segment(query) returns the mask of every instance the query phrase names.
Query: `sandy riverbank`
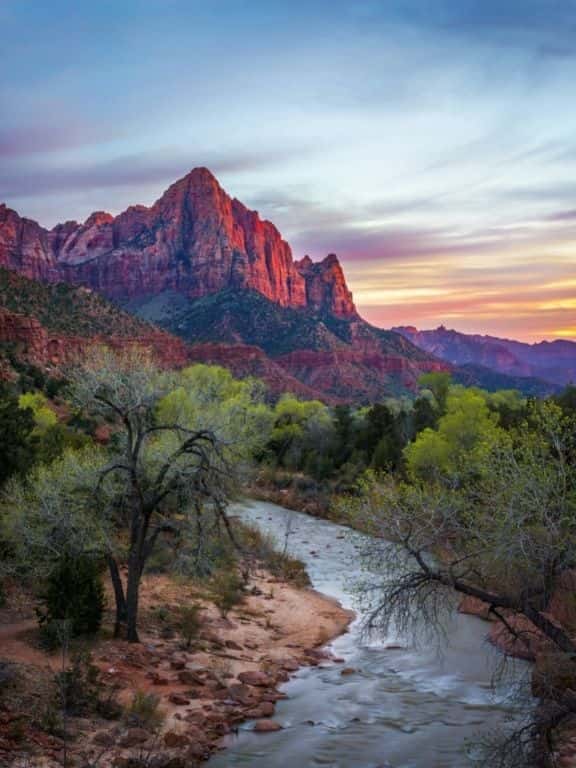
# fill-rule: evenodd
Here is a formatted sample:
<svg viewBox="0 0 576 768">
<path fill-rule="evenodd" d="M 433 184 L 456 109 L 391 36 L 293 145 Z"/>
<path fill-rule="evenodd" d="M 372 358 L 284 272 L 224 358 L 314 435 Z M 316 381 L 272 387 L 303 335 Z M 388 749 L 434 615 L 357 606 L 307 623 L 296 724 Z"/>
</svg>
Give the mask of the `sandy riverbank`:
<svg viewBox="0 0 576 768">
<path fill-rule="evenodd" d="M 92 657 L 107 690 L 115 690 L 116 699 L 128 708 L 136 692 L 158 696 L 163 722 L 157 730 L 121 720 L 107 721 L 99 717 L 69 718 L 68 726 L 68 747 L 80 766 L 99 758 L 98 765 L 137 768 L 138 764 L 177 767 L 198 764 L 222 745 L 222 739 L 244 720 L 255 719 L 258 731 L 277 728 L 273 718 L 275 702 L 283 697 L 277 687 L 301 666 L 336 663 L 321 647 L 346 630 L 353 616 L 336 602 L 308 588 L 297 588 L 259 572 L 250 579 L 245 600 L 225 618 L 192 585 L 176 583 L 165 576 L 146 576 L 142 591 L 142 620 L 141 643 L 135 646 L 108 638 L 92 645 Z M 36 645 L 34 620 L 24 606 L 20 611 L 0 611 L 0 657 L 16 665 L 17 676 L 12 694 L 0 702 L 0 765 L 17 764 L 18 757 L 30 752 L 39 765 L 56 764 L 62 758 L 63 740 L 38 728 L 36 713 L 55 673 L 61 668 L 61 656 L 44 654 Z M 202 604 L 202 630 L 190 649 L 184 649 L 181 637 L 170 629 L 170 616 L 184 604 Z M 157 616 L 166 616 L 163 627 Z"/>
</svg>

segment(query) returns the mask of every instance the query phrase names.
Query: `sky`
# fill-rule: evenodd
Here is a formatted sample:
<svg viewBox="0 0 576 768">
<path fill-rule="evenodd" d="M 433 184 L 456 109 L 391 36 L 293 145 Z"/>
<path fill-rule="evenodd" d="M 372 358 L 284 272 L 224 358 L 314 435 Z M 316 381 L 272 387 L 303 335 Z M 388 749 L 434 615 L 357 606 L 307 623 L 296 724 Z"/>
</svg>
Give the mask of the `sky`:
<svg viewBox="0 0 576 768">
<path fill-rule="evenodd" d="M 0 200 L 47 227 L 68 219 L 84 220 L 94 209 L 118 213 L 132 203 L 152 204 L 169 184 L 196 166 L 208 166 L 228 191 L 277 225 L 298 258 L 307 253 L 316 260 L 333 251 L 339 255 L 361 314 L 383 328 L 406 323 L 427 329 L 442 324 L 460 330 L 533 340 L 576 337 L 576 0 L 149 0 L 0 0 Z"/>
</svg>

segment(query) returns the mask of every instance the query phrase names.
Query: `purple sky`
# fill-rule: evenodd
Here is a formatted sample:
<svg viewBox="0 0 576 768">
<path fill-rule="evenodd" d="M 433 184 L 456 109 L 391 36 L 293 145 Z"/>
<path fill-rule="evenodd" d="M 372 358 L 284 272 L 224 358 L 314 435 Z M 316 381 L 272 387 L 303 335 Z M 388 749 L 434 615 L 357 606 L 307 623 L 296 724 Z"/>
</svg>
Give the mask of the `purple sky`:
<svg viewBox="0 0 576 768">
<path fill-rule="evenodd" d="M 405 323 L 427 328 L 442 323 L 459 329 L 525 338 L 576 338 L 576 113 L 573 84 L 576 80 L 576 4 L 571 0 L 416 0 L 272 2 L 259 0 L 101 0 L 97 4 L 57 0 L 1 0 L 3 44 L 0 54 L 0 200 L 47 226 L 66 219 L 85 219 L 93 209 L 117 212 L 134 203 L 151 203 L 173 181 L 198 164 L 210 167 L 230 192 L 276 223 L 293 246 L 296 257 L 338 252 L 359 307 L 367 318 L 383 326 Z"/>
</svg>

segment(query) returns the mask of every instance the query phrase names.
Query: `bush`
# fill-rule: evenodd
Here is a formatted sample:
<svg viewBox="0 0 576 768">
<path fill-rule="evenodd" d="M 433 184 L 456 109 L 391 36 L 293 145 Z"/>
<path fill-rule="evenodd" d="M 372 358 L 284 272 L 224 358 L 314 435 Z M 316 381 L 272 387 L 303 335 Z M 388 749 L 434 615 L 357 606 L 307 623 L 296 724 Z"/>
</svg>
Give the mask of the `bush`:
<svg viewBox="0 0 576 768">
<path fill-rule="evenodd" d="M 88 716 L 92 714 L 97 714 L 110 719 L 119 716 L 121 709 L 115 699 L 116 691 L 112 688 L 108 689 L 101 680 L 100 671 L 97 666 L 93 664 L 91 654 L 84 650 L 75 650 L 72 656 L 72 662 L 70 667 L 56 675 L 57 696 L 59 705 L 67 714 L 75 716 Z"/>
<path fill-rule="evenodd" d="M 153 731 L 159 730 L 164 721 L 164 715 L 159 708 L 160 700 L 158 696 L 152 693 L 147 694 L 141 691 L 137 691 L 134 695 L 132 702 L 126 716 L 127 722 L 131 725 Z"/>
<path fill-rule="evenodd" d="M 66 629 L 70 637 L 94 634 L 100 629 L 105 604 L 104 591 L 100 573 L 99 563 L 90 558 L 64 556 L 49 575 L 46 590 L 41 597 L 45 610 L 37 610 L 43 638 L 47 645 L 55 644 L 55 648 L 60 644 L 58 635 L 63 622 L 66 622 Z"/>
<path fill-rule="evenodd" d="M 179 624 L 179 630 L 184 642 L 185 648 L 188 649 L 191 647 L 192 641 L 196 639 L 202 624 L 201 619 L 201 606 L 197 604 L 193 604 L 189 606 L 185 606 L 180 609 Z"/>
<path fill-rule="evenodd" d="M 227 571 L 219 571 L 212 577 L 211 584 L 211 597 L 219 609 L 222 617 L 226 617 L 230 610 L 243 601 L 243 581 L 237 572 L 231 569 Z"/>
<path fill-rule="evenodd" d="M 305 587 L 310 585 L 310 579 L 303 562 L 285 553 L 273 552 L 264 564 L 273 575 L 282 580 L 298 587 Z"/>
</svg>

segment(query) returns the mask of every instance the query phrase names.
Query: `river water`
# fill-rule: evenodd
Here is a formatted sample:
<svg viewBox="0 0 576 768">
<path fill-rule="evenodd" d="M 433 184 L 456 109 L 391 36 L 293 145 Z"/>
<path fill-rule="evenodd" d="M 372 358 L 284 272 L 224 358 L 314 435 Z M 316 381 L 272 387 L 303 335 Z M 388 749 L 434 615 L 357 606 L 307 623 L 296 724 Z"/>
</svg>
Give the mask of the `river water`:
<svg viewBox="0 0 576 768">
<path fill-rule="evenodd" d="M 498 654 L 485 641 L 486 623 L 474 617 L 455 614 L 442 647 L 416 648 L 395 637 L 368 640 L 360 630 L 360 614 L 347 633 L 336 639 L 329 647 L 336 656 L 345 658 L 345 666 L 358 670 L 353 675 L 341 676 L 342 663 L 301 669 L 282 689 L 290 698 L 279 703 L 274 717 L 285 729 L 266 735 L 252 732 L 253 723 L 244 723 L 236 737 L 230 737 L 228 749 L 211 759 L 210 768 L 249 766 L 256 768 L 307 768 L 317 766 L 336 768 L 463 768 L 470 765 L 465 748 L 466 741 L 477 742 L 479 733 L 491 732 L 515 714 L 507 681 L 494 693 L 491 683 Z M 306 563 L 314 589 L 339 600 L 343 606 L 357 610 L 353 587 L 362 575 L 357 554 L 363 537 L 338 525 L 263 502 L 250 502 L 235 509 L 235 513 L 282 541 L 289 525 L 289 551 Z M 510 680 L 527 673 L 527 667 L 516 661 Z"/>
</svg>

